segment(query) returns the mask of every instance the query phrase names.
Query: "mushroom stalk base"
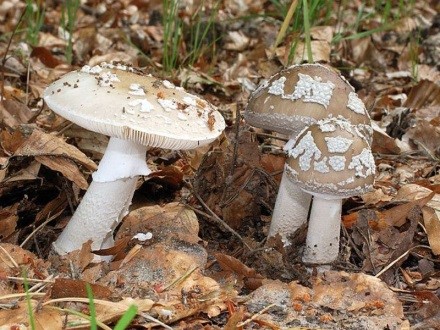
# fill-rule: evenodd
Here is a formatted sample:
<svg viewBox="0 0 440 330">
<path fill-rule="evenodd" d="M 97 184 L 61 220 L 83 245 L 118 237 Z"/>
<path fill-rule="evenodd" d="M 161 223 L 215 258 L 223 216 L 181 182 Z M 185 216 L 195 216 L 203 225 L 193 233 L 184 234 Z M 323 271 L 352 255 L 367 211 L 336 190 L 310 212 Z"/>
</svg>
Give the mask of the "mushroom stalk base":
<svg viewBox="0 0 440 330">
<path fill-rule="evenodd" d="M 55 251 L 59 254 L 65 254 L 80 249 L 85 242 L 92 240 L 92 250 L 97 250 L 114 246 L 113 231 L 121 220 L 127 214 L 135 190 L 138 176 L 150 172 L 145 162 L 146 147 L 127 141 L 111 138 L 103 159 L 99 165 L 97 172 L 101 174 L 98 181 L 94 180 L 90 185 L 80 204 L 66 227 L 53 245 Z M 114 179 L 112 171 L 122 158 L 127 170 L 123 173 L 122 178 Z M 144 165 L 141 164 L 142 158 Z"/>
<path fill-rule="evenodd" d="M 290 245 L 289 236 L 290 236 L 307 221 L 307 218 L 311 201 L 311 195 L 305 192 L 289 179 L 285 171 L 284 170 L 282 177 L 273 213 L 270 227 L 268 237 L 274 237 L 278 234 L 280 234 L 284 246 Z"/>
<path fill-rule="evenodd" d="M 326 199 L 321 196 L 316 196 L 315 194 L 313 201 L 309 223 L 307 234 L 306 245 L 302 261 L 308 264 L 328 264 L 336 260 L 339 252 L 339 245 L 341 218 L 342 199 Z"/>
</svg>

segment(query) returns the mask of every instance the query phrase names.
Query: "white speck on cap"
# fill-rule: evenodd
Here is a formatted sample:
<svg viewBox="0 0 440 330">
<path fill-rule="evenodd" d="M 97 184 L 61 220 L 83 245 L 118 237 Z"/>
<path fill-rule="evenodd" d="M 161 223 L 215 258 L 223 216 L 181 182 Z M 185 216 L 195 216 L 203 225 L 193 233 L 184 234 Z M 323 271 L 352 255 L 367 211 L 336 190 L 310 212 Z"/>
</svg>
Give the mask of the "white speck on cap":
<svg viewBox="0 0 440 330">
<path fill-rule="evenodd" d="M 338 136 L 334 137 L 325 137 L 325 140 L 327 144 L 327 148 L 330 153 L 337 153 L 335 152 L 342 153 L 347 152 L 349 148 L 352 144 L 353 140 Z"/>
<path fill-rule="evenodd" d="M 162 82 L 165 88 L 171 89 L 175 88 L 175 85 L 170 82 L 171 81 L 165 80 Z"/>
<path fill-rule="evenodd" d="M 321 104 L 323 106 L 327 109 L 333 94 L 333 90 L 336 86 L 330 81 L 325 82 L 321 82 L 321 79 L 318 77 L 312 78 L 311 76 L 299 73 L 299 80 L 295 87 L 294 92 L 290 95 L 284 95 L 281 97 L 294 100 L 303 98 L 304 102 L 309 102 Z"/>
<path fill-rule="evenodd" d="M 178 109 L 178 103 L 174 100 L 167 99 L 163 99 L 159 98 L 157 101 L 162 106 L 165 111 L 170 111 Z"/>
<path fill-rule="evenodd" d="M 269 94 L 278 95 L 284 95 L 284 92 L 286 77 L 283 76 L 276 80 L 271 83 L 269 89 L 268 87 L 268 92 Z"/>
<path fill-rule="evenodd" d="M 142 96 L 146 95 L 143 89 L 140 84 L 132 83 L 134 84 L 130 84 L 129 89 L 131 91 L 127 92 L 131 95 Z"/>
<path fill-rule="evenodd" d="M 351 92 L 348 97 L 348 100 L 347 107 L 356 113 L 362 114 L 366 114 L 366 110 L 365 105 L 360 99 L 355 92 Z"/>
<path fill-rule="evenodd" d="M 225 127 L 223 116 L 207 102 L 196 96 L 185 92 L 183 88 L 167 88 L 156 78 L 136 72 L 133 68 L 120 64 L 110 64 L 104 63 L 95 67 L 85 66 L 81 70 L 70 72 L 48 86 L 44 93 L 45 102 L 53 111 L 84 128 L 107 135 L 136 142 L 148 146 L 172 149 L 191 149 L 211 142 L 218 137 Z M 144 114 L 154 111 L 161 111 L 161 116 L 149 116 L 147 120 Z M 112 82 L 111 86 L 99 84 L 101 77 Z M 132 95 L 128 96 L 128 92 L 142 90 L 146 95 Z M 206 125 L 200 125 L 201 120 Z"/>
<path fill-rule="evenodd" d="M 288 151 L 288 156 L 295 158 L 299 158 L 299 166 L 302 171 L 306 171 L 310 169 L 311 163 L 313 159 L 318 160 L 321 156 L 321 152 L 315 143 L 314 139 L 310 131 L 306 133 L 306 135 L 297 140 L 297 144 L 293 148 Z"/>
</svg>

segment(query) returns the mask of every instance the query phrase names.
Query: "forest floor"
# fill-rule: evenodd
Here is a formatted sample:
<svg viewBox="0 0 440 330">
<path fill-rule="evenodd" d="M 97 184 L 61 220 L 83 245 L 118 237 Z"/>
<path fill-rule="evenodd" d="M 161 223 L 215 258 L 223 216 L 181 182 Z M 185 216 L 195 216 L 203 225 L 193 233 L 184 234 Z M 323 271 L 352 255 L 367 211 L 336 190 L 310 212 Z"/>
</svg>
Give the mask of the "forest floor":
<svg viewBox="0 0 440 330">
<path fill-rule="evenodd" d="M 290 3 L 260 0 L 182 1 L 176 8 L 171 0 L 82 1 L 77 9 L 74 2 L 36 1 L 24 15 L 26 1 L 4 0 L 0 4 L 0 62 L 1 86 L 0 119 L 0 329 L 35 329 L 90 328 L 89 320 L 105 329 L 112 329 L 133 304 L 138 312 L 127 329 L 225 329 L 440 329 L 440 8 L 437 1 L 352 1 L 344 5 L 331 1 L 309 1 L 310 31 L 313 60 L 336 67 L 355 88 L 370 114 L 374 127 L 372 149 L 377 167 L 374 191 L 345 200 L 343 206 L 340 255 L 329 271 L 321 272 L 308 268 L 300 261 L 305 236 L 300 234 L 288 248 L 265 245 L 285 158 L 283 147 L 288 137 L 248 126 L 242 117 L 248 98 L 259 83 L 288 65 L 307 61 L 302 15 L 305 9 L 299 4 L 287 32 L 278 45 L 273 46 Z M 95 65 L 103 62 L 122 61 L 182 87 L 214 104 L 226 119 L 227 127 L 221 137 L 208 146 L 191 151 L 173 151 L 153 148 L 148 151 L 148 164 L 154 173 L 140 180 L 129 212 L 115 234 L 116 246 L 106 253 L 115 256 L 112 262 L 96 262 L 89 244 L 65 256 L 58 256 L 50 248 L 76 209 L 106 148 L 108 137 L 82 129 L 52 112 L 42 100 L 43 90 L 54 80 L 85 65 Z M 132 239 L 137 233 L 151 233 L 150 240 Z M 94 297 L 85 289 L 88 282 Z"/>
</svg>

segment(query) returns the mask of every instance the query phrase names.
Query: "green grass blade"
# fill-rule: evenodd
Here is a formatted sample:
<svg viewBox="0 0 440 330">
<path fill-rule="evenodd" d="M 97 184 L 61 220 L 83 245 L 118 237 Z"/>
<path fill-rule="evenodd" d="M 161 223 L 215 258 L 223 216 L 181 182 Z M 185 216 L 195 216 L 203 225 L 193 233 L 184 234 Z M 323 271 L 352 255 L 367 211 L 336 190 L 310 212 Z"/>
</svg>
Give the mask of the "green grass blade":
<svg viewBox="0 0 440 330">
<path fill-rule="evenodd" d="M 86 289 L 89 302 L 90 323 L 90 329 L 93 330 L 98 330 L 96 315 L 96 311 L 94 301 L 93 292 L 91 287 L 89 283 L 86 284 Z"/>
<path fill-rule="evenodd" d="M 122 330 L 126 329 L 137 314 L 137 310 L 138 310 L 136 305 L 130 305 L 129 307 L 119 320 L 116 325 L 115 324 L 114 330 Z"/>
<path fill-rule="evenodd" d="M 309 14 L 308 5 L 307 0 L 303 0 L 303 10 L 304 28 L 305 40 L 305 44 L 307 51 L 307 58 L 309 63 L 313 63 L 313 57 L 311 45 L 310 25 Z"/>
<path fill-rule="evenodd" d="M 29 284 L 27 280 L 27 271 L 23 268 L 22 273 L 22 274 L 24 285 L 26 295 L 26 299 L 27 307 L 29 318 L 29 325 L 31 330 L 35 330 L 36 329 L 36 325 L 34 315 L 34 313 L 31 301 L 31 297 L 29 293 Z"/>
</svg>

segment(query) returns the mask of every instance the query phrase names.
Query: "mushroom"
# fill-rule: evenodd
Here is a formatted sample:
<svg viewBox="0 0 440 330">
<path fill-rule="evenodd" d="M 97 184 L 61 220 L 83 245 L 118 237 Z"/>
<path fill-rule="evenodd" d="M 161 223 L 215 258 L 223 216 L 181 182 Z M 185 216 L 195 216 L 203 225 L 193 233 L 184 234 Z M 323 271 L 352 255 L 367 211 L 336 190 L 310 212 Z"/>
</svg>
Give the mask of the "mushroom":
<svg viewBox="0 0 440 330">
<path fill-rule="evenodd" d="M 374 182 L 375 166 L 369 143 L 357 127 L 344 120 L 332 118 L 319 121 L 315 124 L 303 130 L 298 136 L 294 144 L 287 151 L 289 157 L 284 168 L 288 178 L 296 184 L 303 190 L 314 196 L 309 222 L 303 261 L 308 264 L 329 264 L 338 257 L 341 217 L 342 199 L 362 194 L 370 190 Z"/>
<path fill-rule="evenodd" d="M 190 149 L 210 143 L 219 136 L 225 127 L 224 119 L 208 102 L 188 93 L 166 80 L 160 80 L 124 65 L 103 63 L 93 67 L 85 66 L 80 70 L 68 73 L 47 87 L 44 93 L 44 100 L 53 111 L 76 124 L 90 130 L 110 136 L 109 144 L 96 172 L 92 174 L 93 180 L 76 211 L 63 231 L 54 244 L 55 251 L 61 255 L 80 248 L 85 241 L 92 240 L 92 250 L 113 247 L 113 231 L 123 217 L 127 214 L 135 188 L 138 176 L 150 174 L 150 170 L 145 162 L 147 147 L 157 147 L 169 149 Z"/>
<path fill-rule="evenodd" d="M 320 64 L 304 64 L 289 67 L 281 71 L 262 83 L 251 95 L 244 116 L 246 120 L 250 125 L 270 130 L 287 135 L 290 139 L 284 149 L 288 149 L 295 143 L 295 137 L 305 128 L 324 118 L 341 118 L 349 121 L 371 142 L 372 132 L 369 116 L 362 101 L 358 97 L 353 88 L 341 75 L 331 68 Z M 269 231 L 268 238 L 275 237 L 278 233 L 286 246 L 290 244 L 288 237 L 307 221 L 308 212 L 311 200 L 311 196 L 297 187 L 289 180 L 284 172 L 282 177 Z"/>
</svg>

